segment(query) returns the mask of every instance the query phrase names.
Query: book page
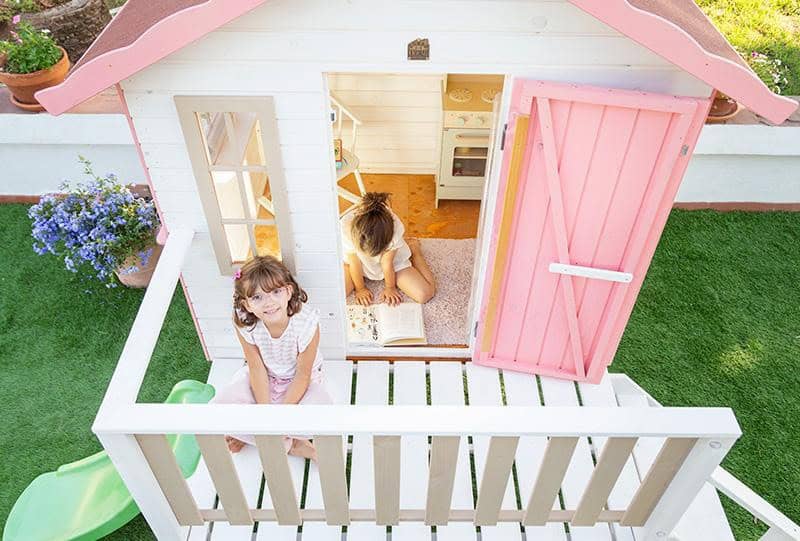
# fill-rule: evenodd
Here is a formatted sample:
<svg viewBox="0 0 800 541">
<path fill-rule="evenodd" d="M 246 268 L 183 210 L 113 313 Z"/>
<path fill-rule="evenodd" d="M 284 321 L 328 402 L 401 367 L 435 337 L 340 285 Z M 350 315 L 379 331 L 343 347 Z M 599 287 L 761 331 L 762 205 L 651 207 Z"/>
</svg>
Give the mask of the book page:
<svg viewBox="0 0 800 541">
<path fill-rule="evenodd" d="M 378 323 L 373 306 L 347 305 L 347 315 L 348 319 L 347 328 L 348 340 L 350 344 L 380 345 Z"/>
<path fill-rule="evenodd" d="M 386 344 L 396 340 L 409 338 L 418 339 L 424 338 L 424 327 L 421 304 L 416 303 L 402 303 L 397 306 L 391 307 L 386 304 L 377 305 L 376 314 L 378 322 L 380 338 L 381 343 Z"/>
</svg>

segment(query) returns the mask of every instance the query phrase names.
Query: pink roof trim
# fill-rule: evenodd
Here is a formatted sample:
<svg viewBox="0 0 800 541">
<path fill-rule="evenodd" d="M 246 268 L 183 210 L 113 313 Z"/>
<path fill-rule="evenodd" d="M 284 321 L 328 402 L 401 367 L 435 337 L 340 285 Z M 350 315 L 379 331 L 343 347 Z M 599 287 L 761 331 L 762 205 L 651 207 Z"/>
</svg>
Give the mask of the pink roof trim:
<svg viewBox="0 0 800 541">
<path fill-rule="evenodd" d="M 667 19 L 636 7 L 626 0 L 568 0 L 573 4 L 703 81 L 737 100 L 753 111 L 776 124 L 782 123 L 797 109 L 798 103 L 788 98 L 775 94 L 746 66 L 710 52 L 685 30 Z"/>
<path fill-rule="evenodd" d="M 744 65 L 710 52 L 685 30 L 663 16 L 636 7 L 626 0 L 568 0 L 573 4 L 701 80 L 733 97 L 758 114 L 777 124 L 781 123 L 793 113 L 798 104 L 792 100 L 772 93 L 755 74 Z M 58 115 L 174 52 L 267 1 L 265 0 L 208 0 L 202 3 L 177 11 L 158 21 L 145 31 L 130 45 L 107 51 L 76 66 L 65 81 L 59 85 L 37 92 L 36 97 L 51 114 Z M 636 0 L 643 5 L 647 5 L 647 0 Z"/>
<path fill-rule="evenodd" d="M 51 114 L 58 115 L 141 70 L 263 3 L 266 0 L 210 0 L 175 12 L 160 20 L 149 28 L 130 45 L 108 51 L 76 66 L 61 84 L 36 92 L 36 98 Z"/>
</svg>

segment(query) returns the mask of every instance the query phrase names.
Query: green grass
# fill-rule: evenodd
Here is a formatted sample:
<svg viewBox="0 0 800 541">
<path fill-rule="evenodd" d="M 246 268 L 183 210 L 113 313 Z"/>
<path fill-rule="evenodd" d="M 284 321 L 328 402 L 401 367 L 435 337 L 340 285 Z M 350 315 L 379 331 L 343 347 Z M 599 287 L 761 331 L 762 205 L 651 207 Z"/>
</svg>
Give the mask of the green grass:
<svg viewBox="0 0 800 541">
<path fill-rule="evenodd" d="M 27 207 L 20 205 L 0 205 L 0 397 L 3 425 L 0 435 L 0 484 L 3 496 L 0 500 L 0 530 L 18 494 L 38 475 L 98 451 L 102 447 L 91 432 L 92 423 L 143 296 L 143 291 L 122 288 L 108 290 L 87 284 L 65 270 L 57 258 L 36 256 L 31 249 L 30 223 L 26 216 Z M 175 383 L 182 379 L 206 380 L 208 368 L 181 290 L 177 289 L 139 398 L 146 402 L 164 400 Z M 154 538 L 140 516 L 111 537 L 128 540 Z"/>
<path fill-rule="evenodd" d="M 673 211 L 656 253 L 611 370 L 628 374 L 665 406 L 731 406 L 744 433 L 724 462 L 724 467 L 795 521 L 800 523 L 800 403 L 797 399 L 800 379 L 800 213 L 729 213 Z M 757 539 L 764 528 L 754 525 L 751 516 L 725 501 L 737 539 Z"/>
<path fill-rule="evenodd" d="M 779 59 L 788 67 L 787 74 L 788 83 L 781 93 L 785 95 L 800 95 L 800 1 L 796 0 L 696 0 L 699 5 L 733 46 L 742 52 L 748 54 L 754 51 Z"/>
<path fill-rule="evenodd" d="M 800 213 L 729 213 L 673 211 L 611 370 L 628 374 L 665 405 L 731 406 L 745 433 L 726 460 L 725 467 L 797 522 L 800 518 L 800 404 L 795 398 L 800 387 L 800 301 Z M 30 248 L 29 224 L 22 205 L 0 205 L 0 397 L 5 429 L 0 434 L 0 456 L 8 457 L 0 467 L 0 481 L 5 497 L 0 500 L 0 528 L 18 494 L 37 475 L 101 449 L 89 429 L 143 294 L 128 289 L 84 291 L 87 285 L 65 271 L 53 257 L 37 257 Z M 208 370 L 182 295 L 177 291 L 143 388 L 141 401 L 163 401 L 174 382 L 186 378 L 205 380 Z M 735 505 L 726 506 L 738 540 L 756 540 L 764 529 Z M 109 538 L 120 540 L 153 539 L 141 516 Z"/>
</svg>

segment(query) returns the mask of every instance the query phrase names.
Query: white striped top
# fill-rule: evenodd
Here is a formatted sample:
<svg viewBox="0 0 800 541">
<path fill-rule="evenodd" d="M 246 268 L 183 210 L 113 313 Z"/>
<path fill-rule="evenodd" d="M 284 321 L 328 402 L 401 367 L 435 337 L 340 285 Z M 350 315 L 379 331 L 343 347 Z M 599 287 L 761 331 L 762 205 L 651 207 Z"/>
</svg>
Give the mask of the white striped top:
<svg viewBox="0 0 800 541">
<path fill-rule="evenodd" d="M 313 338 L 319 324 L 320 316 L 319 310 L 305 306 L 300 311 L 289 318 L 289 323 L 280 338 L 273 338 L 263 322 L 259 320 L 253 327 L 249 328 L 236 327 L 244 340 L 257 346 L 269 374 L 278 378 L 289 379 L 293 378 L 296 372 L 298 356 L 300 352 L 305 351 Z M 322 356 L 319 347 L 311 370 L 321 369 Z"/>
</svg>

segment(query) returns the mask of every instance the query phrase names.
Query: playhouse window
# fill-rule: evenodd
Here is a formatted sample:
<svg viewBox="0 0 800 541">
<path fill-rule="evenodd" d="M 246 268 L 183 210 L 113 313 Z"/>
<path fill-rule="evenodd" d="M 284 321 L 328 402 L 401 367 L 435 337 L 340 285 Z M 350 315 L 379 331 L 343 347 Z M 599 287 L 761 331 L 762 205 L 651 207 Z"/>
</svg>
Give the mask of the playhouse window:
<svg viewBox="0 0 800 541">
<path fill-rule="evenodd" d="M 275 125 L 270 107 L 263 107 L 265 98 L 209 98 L 175 97 L 209 226 L 210 233 L 221 271 L 226 274 L 232 272 L 234 266 L 255 255 L 272 255 L 280 259 L 286 259 L 281 247 L 280 223 L 284 220 L 285 206 L 274 200 L 273 194 L 281 192 L 274 187 L 281 168 L 266 156 L 276 156 L 277 148 L 271 149 L 266 146 L 276 141 L 266 129 Z"/>
</svg>

